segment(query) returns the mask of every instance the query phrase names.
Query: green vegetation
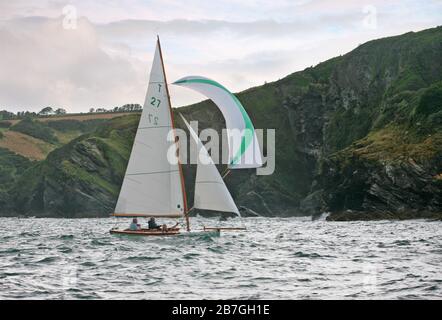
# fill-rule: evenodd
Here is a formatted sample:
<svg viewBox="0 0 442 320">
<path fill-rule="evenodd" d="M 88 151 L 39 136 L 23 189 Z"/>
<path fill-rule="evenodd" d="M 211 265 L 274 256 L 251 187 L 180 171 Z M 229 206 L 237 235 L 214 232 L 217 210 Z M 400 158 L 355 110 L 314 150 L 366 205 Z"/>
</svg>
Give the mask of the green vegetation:
<svg viewBox="0 0 442 320">
<path fill-rule="evenodd" d="M 102 215 L 113 209 L 126 168 L 138 121 L 139 115 L 124 116 L 107 121 L 106 126 L 99 126 L 94 133 L 82 135 L 62 147 L 55 150 L 49 154 L 47 158 L 28 170 L 11 190 L 10 194 L 15 207 L 20 211 L 29 211 L 39 214 L 50 212 L 54 215 L 73 216 L 89 214 Z"/>
<path fill-rule="evenodd" d="M 19 122 L 10 128 L 11 130 L 23 133 L 38 139 L 40 139 L 46 142 L 54 144 L 58 143 L 58 140 L 55 135 L 53 130 L 43 123 L 38 121 L 35 121 L 29 118 L 28 118 Z"/>
<path fill-rule="evenodd" d="M 419 101 L 412 114 L 413 124 L 416 128 L 416 126 L 420 127 L 420 131 L 424 133 L 429 133 L 436 132 L 442 128 L 442 81 L 431 86 L 423 92 Z"/>
<path fill-rule="evenodd" d="M 7 120 L 14 119 L 16 115 L 13 113 L 6 110 L 2 110 L 1 112 L 0 110 L 0 121 L 3 120 Z"/>
<path fill-rule="evenodd" d="M 78 131 L 84 133 L 88 133 L 93 131 L 100 125 L 107 121 L 104 119 L 93 119 L 81 121 L 77 120 L 67 119 L 62 119 L 58 120 L 50 120 L 46 122 L 47 126 L 55 130 L 62 132 L 74 131 Z"/>
<path fill-rule="evenodd" d="M 9 128 L 10 128 L 12 124 L 10 122 L 6 121 L 1 121 L 0 124 L 0 129 Z"/>
<path fill-rule="evenodd" d="M 364 138 L 355 142 L 350 146 L 331 156 L 342 160 L 351 158 L 356 156 L 369 161 L 378 161 L 391 163 L 396 162 L 408 161 L 410 159 L 421 162 L 433 158 L 442 153 L 441 145 L 442 147 L 442 131 L 432 135 L 428 136 L 412 135 L 405 127 L 389 126 L 377 131 L 372 131 Z"/>
<path fill-rule="evenodd" d="M 369 131 L 372 125 L 370 110 L 364 109 L 356 113 L 353 109 L 344 110 L 346 109 L 340 109 L 332 116 L 327 133 L 326 140 L 331 150 L 339 150 L 346 147 L 354 141 L 363 138 Z"/>
<path fill-rule="evenodd" d="M 225 180 L 236 202 L 240 206 L 265 215 L 295 215 L 304 212 L 343 210 L 385 211 L 412 210 L 442 211 L 442 27 L 368 42 L 349 53 L 273 82 L 236 94 L 249 114 L 256 129 L 267 128 L 276 130 L 276 170 L 272 176 L 256 176 L 254 170 L 236 170 Z M 110 120 L 96 119 L 81 121 L 63 118 L 38 123 L 32 120 L 24 120 L 9 128 L 57 145 L 56 149 L 39 163 L 23 162 L 22 169 L 16 170 L 13 163 L 25 160 L 0 152 L 0 178 L 7 182 L 0 191 L 0 203 L 10 203 L 15 212 L 36 215 L 75 216 L 105 216 L 113 210 L 128 160 L 140 114 L 132 114 Z M 211 127 L 219 131 L 225 126 L 222 115 L 212 102 L 205 101 L 179 110 L 189 120 L 199 120 L 199 130 Z M 184 167 L 187 187 L 192 190 L 195 167 Z M 139 110 L 139 106 L 127 105 L 124 110 Z M 177 115 L 176 123 L 179 128 L 185 127 Z M 11 117 L 10 113 L 4 112 L 4 117 Z"/>
<path fill-rule="evenodd" d="M 19 176 L 26 170 L 32 166 L 33 162 L 26 158 L 15 154 L 6 149 L 0 148 L 0 191 L 8 190 L 16 181 Z"/>
</svg>

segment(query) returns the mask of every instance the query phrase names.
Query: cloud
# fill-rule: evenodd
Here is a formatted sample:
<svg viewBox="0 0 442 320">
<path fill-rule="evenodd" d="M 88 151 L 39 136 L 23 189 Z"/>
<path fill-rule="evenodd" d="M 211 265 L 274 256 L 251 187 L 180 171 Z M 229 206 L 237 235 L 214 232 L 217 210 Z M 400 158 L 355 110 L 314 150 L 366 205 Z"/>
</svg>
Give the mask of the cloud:
<svg viewBox="0 0 442 320">
<path fill-rule="evenodd" d="M 18 0 L 0 3 L 0 94 L 0 106 L 14 111 L 28 109 L 37 110 L 45 106 L 63 106 L 72 111 L 84 111 L 91 107 L 111 107 L 128 103 L 143 103 L 157 33 L 161 36 L 169 81 L 191 74 L 207 76 L 221 82 L 234 92 L 271 81 L 344 53 L 369 40 L 436 26 L 442 22 L 442 2 L 434 0 L 423 2 L 413 0 L 369 1 L 371 8 L 375 8 L 376 28 L 367 28 L 363 23 L 369 13 L 364 12 L 365 4 L 356 1 L 306 0 L 248 0 L 242 1 L 226 0 L 215 2 L 196 0 L 183 1 L 175 0 L 99 0 L 95 1 L 73 0 L 69 2 L 76 10 L 79 17 L 77 30 L 67 30 L 63 28 L 65 1 L 51 0 Z M 171 86 L 172 104 L 179 106 L 201 100 L 201 96 L 185 89 Z"/>
<path fill-rule="evenodd" d="M 37 110 L 43 106 L 61 106 L 71 108 L 75 110 L 85 110 L 92 106 L 108 107 L 122 104 L 133 100 L 140 101 L 145 90 L 142 77 L 138 72 L 140 68 L 127 59 L 120 57 L 113 57 L 106 52 L 99 40 L 93 26 L 86 19 L 82 19 L 75 31 L 62 29 L 62 19 L 30 18 L 15 20 L 4 25 L 0 30 L 0 40 L 2 47 L 0 54 L 0 68 L 2 72 L 0 76 L 0 106 L 10 108 L 17 107 L 29 110 Z"/>
</svg>

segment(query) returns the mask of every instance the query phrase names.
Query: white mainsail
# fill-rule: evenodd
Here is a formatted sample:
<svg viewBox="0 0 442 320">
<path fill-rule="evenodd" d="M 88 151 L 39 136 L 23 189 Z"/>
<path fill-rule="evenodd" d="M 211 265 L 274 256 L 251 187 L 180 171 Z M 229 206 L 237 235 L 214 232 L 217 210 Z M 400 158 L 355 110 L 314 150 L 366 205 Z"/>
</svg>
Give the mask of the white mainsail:
<svg viewBox="0 0 442 320">
<path fill-rule="evenodd" d="M 225 212 L 231 212 L 240 215 L 238 209 L 221 176 L 207 150 L 195 132 L 183 116 L 180 114 L 190 133 L 190 134 L 197 144 L 197 170 L 195 187 L 194 208 L 207 210 L 211 210 Z"/>
<path fill-rule="evenodd" d="M 173 148 L 177 148 L 173 133 L 172 139 L 167 139 L 170 131 L 174 129 L 171 109 L 160 44 L 158 40 L 145 102 L 127 169 L 115 211 L 115 215 L 169 217 L 179 217 L 186 214 L 184 184 L 179 161 L 169 161 L 168 154 Z"/>
</svg>

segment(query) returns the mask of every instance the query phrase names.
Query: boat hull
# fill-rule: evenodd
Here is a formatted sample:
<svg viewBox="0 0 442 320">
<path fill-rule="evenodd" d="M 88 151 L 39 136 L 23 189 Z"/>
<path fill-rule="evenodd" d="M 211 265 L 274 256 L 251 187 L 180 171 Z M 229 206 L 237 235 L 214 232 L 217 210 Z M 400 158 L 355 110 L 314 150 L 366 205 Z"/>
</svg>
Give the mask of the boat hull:
<svg viewBox="0 0 442 320">
<path fill-rule="evenodd" d="M 159 230 L 154 230 L 144 229 L 135 231 L 129 230 L 124 230 L 114 229 L 110 230 L 111 235 L 112 234 L 119 235 L 140 236 L 172 236 L 179 235 L 180 233 L 180 229 L 176 228 L 172 229 L 168 229 L 167 231 Z"/>
<path fill-rule="evenodd" d="M 198 236 L 202 235 L 213 236 L 220 236 L 220 230 L 204 230 L 200 231 L 180 232 L 180 229 L 169 229 L 168 231 L 156 230 L 151 230 L 145 229 L 138 231 L 137 231 L 113 229 L 109 232 L 114 235 L 140 236 L 147 237 L 172 236 Z"/>
</svg>

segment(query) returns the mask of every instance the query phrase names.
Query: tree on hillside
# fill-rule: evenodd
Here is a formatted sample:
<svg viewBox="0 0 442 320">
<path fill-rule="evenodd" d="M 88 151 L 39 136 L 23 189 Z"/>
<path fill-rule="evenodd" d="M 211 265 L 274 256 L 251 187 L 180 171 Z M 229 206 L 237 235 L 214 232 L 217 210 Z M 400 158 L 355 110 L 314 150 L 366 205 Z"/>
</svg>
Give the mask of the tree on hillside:
<svg viewBox="0 0 442 320">
<path fill-rule="evenodd" d="M 35 117 L 38 115 L 34 112 L 24 111 L 22 112 L 17 112 L 17 118 L 21 119 L 26 118 L 30 118 Z"/>
<path fill-rule="evenodd" d="M 39 115 L 44 115 L 42 116 L 49 115 L 50 115 L 54 113 L 54 111 L 52 107 L 46 107 L 42 109 L 38 114 Z"/>
<path fill-rule="evenodd" d="M 127 112 L 138 111 L 142 110 L 142 106 L 138 104 L 127 104 L 123 106 L 117 109 L 119 110 L 115 111 L 114 109 L 114 112 Z"/>
<path fill-rule="evenodd" d="M 89 113 L 94 113 L 95 111 L 95 109 L 94 108 L 90 108 L 89 111 Z"/>
<path fill-rule="evenodd" d="M 55 114 L 59 115 L 63 115 L 67 113 L 67 112 L 66 110 L 62 108 L 58 108 L 55 112 Z"/>
<path fill-rule="evenodd" d="M 10 120 L 15 118 L 16 117 L 15 114 L 6 110 L 2 110 L 1 112 L 0 110 L 0 120 Z"/>
</svg>

